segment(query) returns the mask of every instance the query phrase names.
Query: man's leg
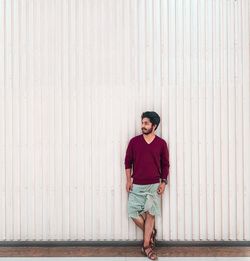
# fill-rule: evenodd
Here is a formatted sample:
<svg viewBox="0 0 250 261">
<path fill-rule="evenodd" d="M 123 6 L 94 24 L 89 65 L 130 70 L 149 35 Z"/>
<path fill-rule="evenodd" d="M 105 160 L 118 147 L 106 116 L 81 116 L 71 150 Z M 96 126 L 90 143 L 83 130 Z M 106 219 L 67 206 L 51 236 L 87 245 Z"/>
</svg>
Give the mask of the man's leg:
<svg viewBox="0 0 250 261">
<path fill-rule="evenodd" d="M 155 216 L 150 214 L 151 213 L 146 212 L 145 227 L 143 239 L 144 239 L 144 247 L 149 245 L 150 244 L 151 236 L 153 231 L 155 220 Z"/>
<path fill-rule="evenodd" d="M 139 214 L 143 217 L 144 223 L 146 218 L 146 213 L 144 212 L 141 214 Z M 154 227 L 153 227 L 155 230 L 155 221 L 154 223 Z"/>
<path fill-rule="evenodd" d="M 137 226 L 143 230 L 144 230 L 144 220 L 142 216 L 140 215 L 136 218 L 132 218 L 132 219 Z"/>
<path fill-rule="evenodd" d="M 132 218 L 132 219 L 137 226 L 142 229 L 142 230 L 144 234 L 145 225 L 146 213 L 145 212 L 141 213 L 137 218 Z M 154 221 L 153 229 L 155 229 L 155 223 Z M 153 240 L 152 238 L 152 242 L 153 244 Z"/>
</svg>

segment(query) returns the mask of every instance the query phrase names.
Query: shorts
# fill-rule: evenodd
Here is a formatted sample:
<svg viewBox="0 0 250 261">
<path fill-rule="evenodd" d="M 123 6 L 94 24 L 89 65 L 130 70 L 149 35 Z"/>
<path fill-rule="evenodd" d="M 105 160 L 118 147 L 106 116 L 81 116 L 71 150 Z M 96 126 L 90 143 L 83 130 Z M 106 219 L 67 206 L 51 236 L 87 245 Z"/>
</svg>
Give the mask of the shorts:
<svg viewBox="0 0 250 261">
<path fill-rule="evenodd" d="M 133 184 L 132 186 L 132 190 L 128 192 L 128 209 L 127 207 L 129 217 L 137 218 L 140 214 L 147 211 L 152 215 L 156 216 L 160 216 L 161 214 L 161 197 L 162 196 L 157 193 L 158 186 L 159 188 L 160 183 L 156 183 L 152 184 L 142 185 L 137 184 Z"/>
</svg>

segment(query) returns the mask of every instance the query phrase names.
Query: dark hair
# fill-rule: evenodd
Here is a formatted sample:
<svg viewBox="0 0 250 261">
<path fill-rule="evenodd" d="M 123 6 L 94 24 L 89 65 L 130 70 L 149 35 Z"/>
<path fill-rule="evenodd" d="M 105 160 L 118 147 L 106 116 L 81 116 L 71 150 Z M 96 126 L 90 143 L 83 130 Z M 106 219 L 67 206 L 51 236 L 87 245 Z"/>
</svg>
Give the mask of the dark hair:
<svg viewBox="0 0 250 261">
<path fill-rule="evenodd" d="M 145 111 L 147 112 L 143 112 L 141 116 L 141 120 L 146 117 L 149 118 L 150 122 L 154 125 L 156 125 L 155 131 L 157 129 L 160 122 L 160 117 L 156 112 L 152 111 Z"/>
</svg>

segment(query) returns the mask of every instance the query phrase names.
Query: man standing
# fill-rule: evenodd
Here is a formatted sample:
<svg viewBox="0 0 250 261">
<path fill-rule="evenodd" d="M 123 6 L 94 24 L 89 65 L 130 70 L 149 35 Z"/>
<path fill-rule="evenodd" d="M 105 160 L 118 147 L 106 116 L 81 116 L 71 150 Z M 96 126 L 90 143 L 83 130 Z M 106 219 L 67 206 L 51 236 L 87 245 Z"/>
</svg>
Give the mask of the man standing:
<svg viewBox="0 0 250 261">
<path fill-rule="evenodd" d="M 136 136 L 130 139 L 126 152 L 125 160 L 124 161 L 127 180 L 126 187 L 128 193 L 128 216 L 131 217 L 135 224 L 143 230 L 143 238 L 142 253 L 149 258 L 153 260 L 157 259 L 157 254 L 153 251 L 155 244 L 155 239 L 157 231 L 155 228 L 155 216 L 161 216 L 160 196 L 165 192 L 165 187 L 168 181 L 169 167 L 170 168 L 168 147 L 166 141 L 155 134 L 155 132 L 160 122 L 160 117 L 155 111 L 147 111 L 141 114 L 141 126 L 142 134 Z"/>
</svg>

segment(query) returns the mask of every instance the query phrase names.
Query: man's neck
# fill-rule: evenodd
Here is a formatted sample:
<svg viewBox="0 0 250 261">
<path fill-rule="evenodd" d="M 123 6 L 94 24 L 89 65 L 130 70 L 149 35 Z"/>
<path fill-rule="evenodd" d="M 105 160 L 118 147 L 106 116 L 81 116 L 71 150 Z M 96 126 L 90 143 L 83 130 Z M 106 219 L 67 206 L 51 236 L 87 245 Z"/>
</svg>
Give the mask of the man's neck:
<svg viewBox="0 0 250 261">
<path fill-rule="evenodd" d="M 150 140 L 154 139 L 155 135 L 155 133 L 144 134 L 143 132 L 143 134 L 144 138 L 148 140 Z"/>
</svg>

